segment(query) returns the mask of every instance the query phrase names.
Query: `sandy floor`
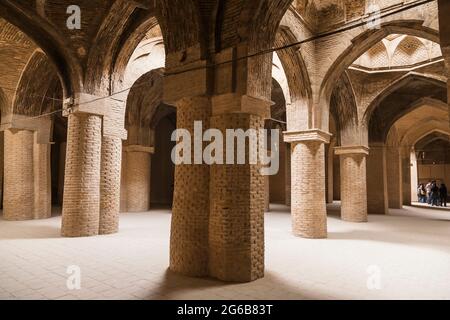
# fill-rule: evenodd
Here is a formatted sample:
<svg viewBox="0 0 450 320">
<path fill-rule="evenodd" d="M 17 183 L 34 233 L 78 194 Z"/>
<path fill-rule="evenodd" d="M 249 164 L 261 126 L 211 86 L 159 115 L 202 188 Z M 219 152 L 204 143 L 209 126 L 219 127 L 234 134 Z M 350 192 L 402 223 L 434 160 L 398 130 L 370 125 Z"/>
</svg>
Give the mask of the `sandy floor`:
<svg viewBox="0 0 450 320">
<path fill-rule="evenodd" d="M 117 235 L 75 239 L 61 238 L 59 234 L 60 217 L 40 221 L 10 222 L 0 220 L 0 299 L 241 299 L 432 299 L 450 299 L 450 212 L 413 207 L 406 207 L 402 210 L 392 210 L 390 216 L 370 216 L 369 223 L 361 224 L 347 223 L 339 220 L 336 205 L 330 207 L 328 223 L 329 238 L 324 240 L 308 240 L 295 237 L 291 234 L 289 208 L 282 206 L 272 206 L 272 212 L 266 214 L 266 275 L 264 279 L 244 284 L 227 284 L 213 280 L 182 277 L 167 270 L 169 246 L 170 211 L 156 210 L 140 214 L 122 214 L 121 219 L 121 232 Z M 68 266 L 77 266 L 81 272 L 81 290 L 68 290 Z"/>
</svg>

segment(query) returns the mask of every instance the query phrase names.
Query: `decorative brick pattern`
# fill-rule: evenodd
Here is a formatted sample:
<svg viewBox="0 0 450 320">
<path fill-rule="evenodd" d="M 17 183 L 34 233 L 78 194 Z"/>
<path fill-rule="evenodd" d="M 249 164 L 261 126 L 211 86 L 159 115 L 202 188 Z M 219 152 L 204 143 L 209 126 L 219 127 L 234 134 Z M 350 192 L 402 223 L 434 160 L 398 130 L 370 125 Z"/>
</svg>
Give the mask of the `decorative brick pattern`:
<svg viewBox="0 0 450 320">
<path fill-rule="evenodd" d="M 100 185 L 100 169 L 101 153 L 102 133 L 101 128 L 102 124 L 102 120 L 100 116 L 81 113 L 69 114 L 68 125 L 68 134 L 66 155 L 65 182 L 62 219 L 62 235 L 69 237 L 91 236 L 99 234 Z"/>
<path fill-rule="evenodd" d="M 209 190 L 210 168 L 208 165 L 193 165 L 182 164 L 175 167 L 175 176 L 174 199 L 172 211 L 172 215 L 170 245 L 170 269 L 183 274 L 193 276 L 206 276 L 208 273 L 208 228 L 209 206 Z M 209 122 L 211 105 L 209 97 L 195 97 L 180 100 L 177 104 L 177 128 L 183 128 L 189 130 L 193 137 L 194 121 L 202 121 L 204 128 L 209 127 Z"/>
<path fill-rule="evenodd" d="M 341 217 L 343 221 L 358 222 L 367 222 L 367 197 L 366 174 L 366 154 L 356 153 L 354 154 L 340 154 L 340 161 L 341 193 Z"/>
<path fill-rule="evenodd" d="M 324 142 L 316 140 L 294 142 L 291 145 L 291 191 L 292 193 L 291 204 L 293 231 L 295 235 L 307 238 L 327 238 L 327 219 L 325 197 L 325 164 L 324 160 L 325 154 Z"/>
<path fill-rule="evenodd" d="M 100 207 L 99 230 L 99 234 L 110 234 L 118 232 L 119 228 L 120 196 L 121 172 L 122 144 L 121 138 L 108 136 L 103 136 L 101 154 L 101 169 L 100 192 Z"/>
<path fill-rule="evenodd" d="M 210 275 L 219 279 L 227 281 L 252 281 L 264 276 L 264 223 L 265 189 L 266 178 L 259 173 L 261 165 L 211 165 L 211 209 L 209 227 L 209 265 Z M 258 129 L 264 127 L 264 121 L 262 117 L 241 113 L 215 115 L 211 119 L 211 126 L 218 129 L 225 134 L 225 130 L 241 128 L 245 131 L 250 128 Z M 248 140 L 247 143 L 247 160 L 248 164 Z"/>
</svg>

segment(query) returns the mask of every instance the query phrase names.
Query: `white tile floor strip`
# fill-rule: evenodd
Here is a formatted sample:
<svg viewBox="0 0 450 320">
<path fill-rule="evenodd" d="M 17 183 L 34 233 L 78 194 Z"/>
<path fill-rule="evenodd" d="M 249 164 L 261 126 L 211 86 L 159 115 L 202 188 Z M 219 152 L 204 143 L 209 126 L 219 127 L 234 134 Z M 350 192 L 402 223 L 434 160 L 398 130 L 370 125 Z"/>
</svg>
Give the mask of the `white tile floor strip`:
<svg viewBox="0 0 450 320">
<path fill-rule="evenodd" d="M 241 299 L 450 299 L 450 212 L 408 207 L 402 210 L 392 210 L 390 216 L 370 216 L 368 224 L 356 224 L 343 222 L 331 211 L 328 221 L 329 238 L 322 240 L 308 240 L 294 237 L 290 231 L 290 216 L 287 207 L 273 206 L 273 212 L 266 214 L 266 278 L 251 283 L 239 284 L 228 284 L 213 280 L 188 278 L 168 272 L 170 216 L 169 211 L 157 210 L 140 214 L 122 214 L 120 234 L 88 238 L 61 238 L 59 234 L 60 217 L 40 221 L 8 222 L 0 219 L 0 299 Z M 68 290 L 66 283 L 68 276 L 66 269 L 72 265 L 79 266 L 81 270 L 81 290 Z"/>
</svg>

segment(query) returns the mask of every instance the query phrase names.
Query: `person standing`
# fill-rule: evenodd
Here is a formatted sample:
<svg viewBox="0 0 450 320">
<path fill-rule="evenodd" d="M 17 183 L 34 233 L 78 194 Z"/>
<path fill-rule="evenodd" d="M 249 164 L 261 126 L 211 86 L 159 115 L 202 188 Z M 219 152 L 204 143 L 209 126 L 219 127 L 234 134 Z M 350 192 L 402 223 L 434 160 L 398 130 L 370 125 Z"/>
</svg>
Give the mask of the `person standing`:
<svg viewBox="0 0 450 320">
<path fill-rule="evenodd" d="M 446 185 L 443 183 L 442 183 L 439 189 L 440 201 L 441 206 L 447 207 L 447 201 L 448 191 Z"/>
<path fill-rule="evenodd" d="M 434 206 L 438 206 L 439 196 L 439 187 L 437 185 L 436 181 L 434 181 L 432 182 L 431 191 L 431 205 Z"/>
<path fill-rule="evenodd" d="M 426 193 L 426 200 L 428 204 L 431 204 L 431 191 L 432 183 L 430 180 L 425 187 Z"/>
<path fill-rule="evenodd" d="M 424 185 L 422 183 L 420 184 L 419 184 L 417 192 L 418 196 L 418 199 L 420 203 L 426 203 L 426 193 Z"/>
</svg>

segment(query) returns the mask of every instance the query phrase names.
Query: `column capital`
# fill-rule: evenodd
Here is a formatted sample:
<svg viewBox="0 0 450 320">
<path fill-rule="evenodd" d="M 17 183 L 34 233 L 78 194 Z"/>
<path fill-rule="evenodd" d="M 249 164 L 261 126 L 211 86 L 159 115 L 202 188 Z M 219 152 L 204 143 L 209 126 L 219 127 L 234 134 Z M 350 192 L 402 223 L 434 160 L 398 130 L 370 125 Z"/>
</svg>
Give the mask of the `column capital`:
<svg viewBox="0 0 450 320">
<path fill-rule="evenodd" d="M 174 66 L 166 68 L 166 74 L 164 78 L 163 102 L 169 105 L 176 106 L 177 101 L 186 98 L 198 96 L 203 96 L 208 94 L 208 75 L 210 71 L 207 69 L 207 60 L 197 60 L 195 61 L 189 62 L 182 65 Z"/>
<path fill-rule="evenodd" d="M 0 131 L 11 130 L 26 130 L 30 131 L 37 132 L 37 144 L 51 144 L 51 119 L 48 117 L 39 117 L 39 118 L 16 114 L 9 114 L 2 119 L 3 122 L 0 126 Z"/>
<path fill-rule="evenodd" d="M 319 129 L 309 129 L 311 130 L 297 131 L 285 131 L 283 134 L 284 138 L 284 142 L 291 143 L 307 141 L 314 141 L 321 142 L 326 144 L 329 143 L 331 138 L 332 134 L 326 132 Z"/>
<path fill-rule="evenodd" d="M 124 152 L 137 152 L 148 153 L 152 154 L 155 152 L 155 148 L 153 147 L 149 147 L 138 145 L 128 145 L 123 147 Z"/>
<path fill-rule="evenodd" d="M 63 116 L 67 117 L 71 114 L 88 114 L 102 117 L 103 121 L 103 136 L 115 137 L 123 140 L 127 140 L 127 131 L 123 127 L 123 122 L 125 111 L 125 103 L 114 99 L 109 96 L 98 96 L 85 93 L 75 93 L 74 97 L 65 100 L 63 108 Z"/>
<path fill-rule="evenodd" d="M 110 98 L 108 97 L 103 97 L 79 92 L 81 93 L 75 93 L 74 96 L 64 100 L 63 111 L 63 116 L 67 117 L 71 114 L 76 113 L 86 113 L 94 115 L 103 116 L 107 115 L 107 103 Z"/>
<path fill-rule="evenodd" d="M 355 154 L 368 155 L 370 150 L 368 147 L 364 146 L 339 146 L 341 147 L 336 147 L 334 148 L 336 156 L 337 155 L 344 155 Z"/>
<path fill-rule="evenodd" d="M 256 97 L 234 93 L 228 93 L 226 94 L 216 95 L 212 97 L 212 116 L 228 113 L 245 113 L 260 116 L 266 119 L 270 117 L 270 107 L 274 104 L 272 101 Z"/>
</svg>

